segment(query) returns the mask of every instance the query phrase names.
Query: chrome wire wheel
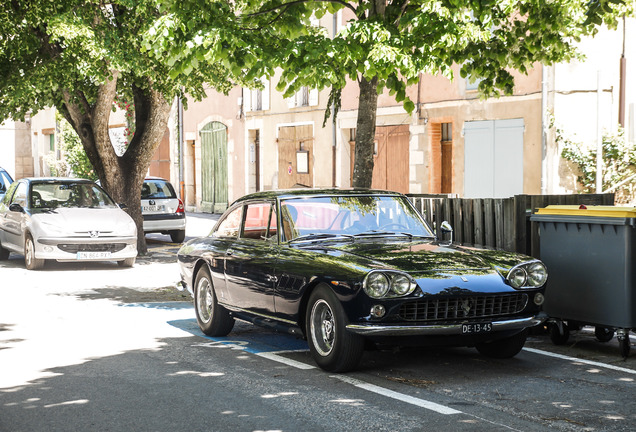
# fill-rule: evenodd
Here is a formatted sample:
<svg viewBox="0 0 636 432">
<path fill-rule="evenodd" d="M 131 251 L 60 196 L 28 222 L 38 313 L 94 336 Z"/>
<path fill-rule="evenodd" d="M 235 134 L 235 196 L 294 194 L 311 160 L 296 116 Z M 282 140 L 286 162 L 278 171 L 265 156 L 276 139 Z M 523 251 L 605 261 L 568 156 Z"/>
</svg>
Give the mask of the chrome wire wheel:
<svg viewBox="0 0 636 432">
<path fill-rule="evenodd" d="M 325 300 L 321 299 L 314 304 L 311 311 L 310 320 L 310 331 L 313 344 L 317 352 L 322 356 L 327 356 L 332 352 L 335 341 L 335 330 L 336 324 L 333 312 L 330 306 Z"/>
<path fill-rule="evenodd" d="M 200 320 L 205 323 L 209 323 L 212 317 L 212 310 L 214 306 L 214 299 L 210 282 L 207 278 L 200 278 L 196 288 L 197 309 Z"/>
</svg>

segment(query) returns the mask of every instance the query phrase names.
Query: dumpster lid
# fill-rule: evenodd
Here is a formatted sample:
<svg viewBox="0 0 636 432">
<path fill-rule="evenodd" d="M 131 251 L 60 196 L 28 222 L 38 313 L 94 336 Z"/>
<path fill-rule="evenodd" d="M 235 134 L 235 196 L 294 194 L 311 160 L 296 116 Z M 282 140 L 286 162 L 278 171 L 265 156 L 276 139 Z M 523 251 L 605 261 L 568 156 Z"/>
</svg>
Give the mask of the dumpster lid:
<svg viewBox="0 0 636 432">
<path fill-rule="evenodd" d="M 628 218 L 636 218 L 636 207 L 605 206 L 563 205 L 550 205 L 546 207 L 537 209 L 536 214 L 551 215 L 582 216 L 605 217 Z"/>
</svg>

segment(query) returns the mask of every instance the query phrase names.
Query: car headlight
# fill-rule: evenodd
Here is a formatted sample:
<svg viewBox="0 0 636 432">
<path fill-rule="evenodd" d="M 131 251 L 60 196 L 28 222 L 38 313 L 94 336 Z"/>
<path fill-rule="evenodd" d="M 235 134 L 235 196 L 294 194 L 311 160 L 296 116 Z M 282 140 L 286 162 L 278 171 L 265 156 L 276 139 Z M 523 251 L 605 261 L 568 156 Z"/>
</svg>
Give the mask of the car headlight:
<svg viewBox="0 0 636 432">
<path fill-rule="evenodd" d="M 373 271 L 367 275 L 363 283 L 363 288 L 366 294 L 375 299 L 383 298 L 398 297 L 407 295 L 413 292 L 417 286 L 415 281 L 406 274 L 392 271 Z"/>
<path fill-rule="evenodd" d="M 364 290 L 370 297 L 375 298 L 380 298 L 384 296 L 389 290 L 389 279 L 382 273 L 377 272 L 373 273 L 370 273 L 365 280 L 364 285 Z"/>
<path fill-rule="evenodd" d="M 543 286 L 547 280 L 547 270 L 544 264 L 539 261 L 531 261 L 533 262 L 523 263 L 512 268 L 509 272 L 506 279 L 511 286 L 517 289 L 522 288 L 537 288 Z"/>
<path fill-rule="evenodd" d="M 547 270 L 544 264 L 540 262 L 535 262 L 529 266 L 528 271 L 528 284 L 533 287 L 539 287 L 544 285 L 547 279 Z"/>
</svg>

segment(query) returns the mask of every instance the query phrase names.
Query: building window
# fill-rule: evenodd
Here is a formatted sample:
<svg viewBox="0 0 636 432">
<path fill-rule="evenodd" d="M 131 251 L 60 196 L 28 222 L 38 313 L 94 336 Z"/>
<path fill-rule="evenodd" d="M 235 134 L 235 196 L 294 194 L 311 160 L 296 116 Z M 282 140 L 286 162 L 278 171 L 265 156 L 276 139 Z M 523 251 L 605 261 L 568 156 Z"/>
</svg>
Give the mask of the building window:
<svg viewBox="0 0 636 432">
<path fill-rule="evenodd" d="M 49 137 L 50 150 L 51 152 L 55 151 L 55 136 L 54 134 L 50 134 Z"/>
</svg>

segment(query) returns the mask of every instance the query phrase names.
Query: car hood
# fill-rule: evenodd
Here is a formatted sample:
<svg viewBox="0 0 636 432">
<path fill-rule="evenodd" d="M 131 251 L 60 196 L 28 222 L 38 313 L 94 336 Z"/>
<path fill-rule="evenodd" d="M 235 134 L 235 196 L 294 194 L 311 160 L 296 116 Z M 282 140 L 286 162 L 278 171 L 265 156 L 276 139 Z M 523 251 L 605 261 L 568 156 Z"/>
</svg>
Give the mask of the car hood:
<svg viewBox="0 0 636 432">
<path fill-rule="evenodd" d="M 135 225 L 131 217 L 121 209 L 117 208 L 58 208 L 33 214 L 32 217 L 33 222 L 38 224 L 46 231 L 46 226 L 52 226 L 58 229 L 73 233 L 93 231 L 98 231 L 104 234 L 110 233 L 117 236 L 123 236 L 136 235 Z"/>
<path fill-rule="evenodd" d="M 323 244 L 319 247 L 313 246 L 304 246 L 315 251 L 334 256 L 341 260 L 354 263 L 358 266 L 370 269 L 391 269 L 412 273 L 416 278 L 418 273 L 425 273 L 429 276 L 433 273 L 469 272 L 473 274 L 479 273 L 484 274 L 494 273 L 499 269 L 505 271 L 517 264 L 528 260 L 528 257 L 519 254 L 502 251 L 494 251 L 463 247 L 443 245 L 439 243 L 430 241 L 408 242 L 368 242 L 362 241 L 354 243 L 341 243 Z"/>
</svg>

